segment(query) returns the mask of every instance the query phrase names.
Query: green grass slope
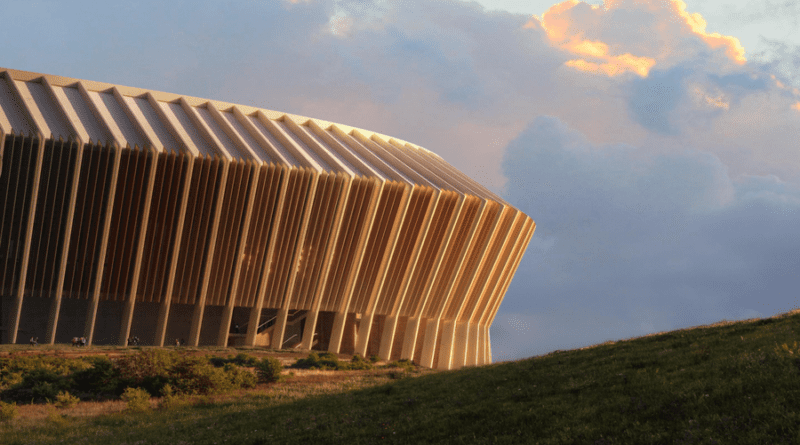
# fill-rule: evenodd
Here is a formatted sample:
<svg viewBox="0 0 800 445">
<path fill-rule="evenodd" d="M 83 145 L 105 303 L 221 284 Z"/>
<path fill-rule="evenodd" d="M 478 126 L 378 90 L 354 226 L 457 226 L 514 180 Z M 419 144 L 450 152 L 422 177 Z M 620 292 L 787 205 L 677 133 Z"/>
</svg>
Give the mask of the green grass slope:
<svg viewBox="0 0 800 445">
<path fill-rule="evenodd" d="M 224 443 L 247 444 L 335 443 L 352 444 L 384 443 L 635 444 L 665 444 L 800 443 L 800 346 L 796 343 L 800 329 L 800 315 L 793 314 L 763 320 L 723 324 L 699 329 L 682 330 L 576 350 L 555 352 L 542 357 L 397 380 L 393 383 L 350 392 L 309 397 L 287 403 L 268 397 L 247 397 L 237 402 L 168 409 L 139 414 L 114 415 L 62 423 L 52 422 L 22 430 L 10 425 L 0 427 L 0 443 L 84 443 L 115 444 L 154 443 L 177 444 Z"/>
</svg>

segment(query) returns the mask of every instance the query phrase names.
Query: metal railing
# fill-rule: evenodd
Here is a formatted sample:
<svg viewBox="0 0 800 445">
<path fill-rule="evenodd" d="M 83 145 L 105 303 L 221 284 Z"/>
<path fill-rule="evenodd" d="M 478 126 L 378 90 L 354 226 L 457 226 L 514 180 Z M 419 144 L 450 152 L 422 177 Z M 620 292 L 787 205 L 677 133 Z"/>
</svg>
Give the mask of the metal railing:
<svg viewBox="0 0 800 445">
<path fill-rule="evenodd" d="M 281 348 L 282 348 L 291 340 L 296 337 L 298 337 L 298 334 L 295 334 L 293 335 L 287 339 L 284 340 L 281 346 Z"/>
</svg>

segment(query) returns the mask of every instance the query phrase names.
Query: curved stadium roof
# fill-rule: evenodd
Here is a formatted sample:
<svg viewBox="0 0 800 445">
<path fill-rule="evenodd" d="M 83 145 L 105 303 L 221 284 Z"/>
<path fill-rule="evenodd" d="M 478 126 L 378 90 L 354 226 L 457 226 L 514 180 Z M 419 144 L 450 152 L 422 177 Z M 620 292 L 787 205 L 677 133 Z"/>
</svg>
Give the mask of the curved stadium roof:
<svg viewBox="0 0 800 445">
<path fill-rule="evenodd" d="M 39 334 L 47 342 L 62 341 L 80 331 L 91 341 L 125 343 L 133 335 L 162 346 L 167 338 L 188 338 L 189 344 L 232 344 L 290 346 L 413 359 L 427 366 L 446 368 L 491 362 L 488 329 L 536 225 L 532 220 L 430 151 L 395 138 L 339 124 L 257 108 L 161 92 L 0 68 L 0 292 L 5 343 Z"/>
</svg>

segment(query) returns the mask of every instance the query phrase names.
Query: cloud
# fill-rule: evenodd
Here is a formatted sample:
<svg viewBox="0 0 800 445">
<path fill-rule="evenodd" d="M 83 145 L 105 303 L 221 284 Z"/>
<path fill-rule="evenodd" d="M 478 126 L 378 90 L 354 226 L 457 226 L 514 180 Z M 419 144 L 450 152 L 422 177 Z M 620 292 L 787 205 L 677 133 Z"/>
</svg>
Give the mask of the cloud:
<svg viewBox="0 0 800 445">
<path fill-rule="evenodd" d="M 800 87 L 800 46 L 789 44 L 785 42 L 770 39 L 762 38 L 764 49 L 755 55 L 756 60 L 758 61 L 764 71 L 771 72 L 779 77 L 778 81 L 782 87 L 790 86 L 794 87 L 794 95 L 798 94 L 796 89 Z"/>
<path fill-rule="evenodd" d="M 671 115 L 687 93 L 686 81 L 687 71 L 682 67 L 677 67 L 670 70 L 655 72 L 653 76 L 632 82 L 632 86 L 629 107 L 633 120 L 650 130 L 666 134 L 674 134 L 679 131 Z"/>
<path fill-rule="evenodd" d="M 717 156 L 690 148 L 680 153 L 664 154 L 648 152 L 644 147 L 621 145 L 596 145 L 554 116 L 536 118 L 508 147 L 503 166 L 510 179 L 506 196 L 537 220 L 537 230 L 501 309 L 505 320 L 515 317 L 546 319 L 560 317 L 561 323 L 549 323 L 551 341 L 540 341 L 530 352 L 543 353 L 566 337 L 574 347 L 651 332 L 707 323 L 722 319 L 737 319 L 786 311 L 800 304 L 795 293 L 800 281 L 795 271 L 800 264 L 800 241 L 795 232 L 800 220 L 800 187 L 771 176 L 751 176 L 735 182 Z"/>
<path fill-rule="evenodd" d="M 566 61 L 565 65 L 584 71 L 612 76 L 629 72 L 646 78 L 654 65 L 666 69 L 704 52 L 724 54 L 725 60 L 739 66 L 745 63 L 744 49 L 736 37 L 707 32 L 707 23 L 699 13 L 687 13 L 685 3 L 679 0 L 657 1 L 617 0 L 607 0 L 601 5 L 592 5 L 576 0 L 568 0 L 553 6 L 539 18 L 534 17 L 530 20 L 540 22 L 552 44 L 577 57 Z M 716 57 L 718 63 L 724 61 Z"/>
<path fill-rule="evenodd" d="M 584 71 L 595 73 L 603 73 L 612 77 L 627 72 L 632 72 L 640 76 L 645 77 L 656 62 L 653 58 L 636 56 L 628 52 L 621 54 L 610 54 L 609 45 L 599 40 L 584 39 L 584 30 L 577 31 L 574 22 L 579 18 L 584 18 L 600 10 L 600 6 L 587 4 L 576 0 L 571 0 L 553 6 L 543 15 L 541 20 L 535 18 L 531 19 L 540 21 L 552 43 L 572 54 L 581 57 L 565 61 L 565 65 Z M 589 21 L 596 22 L 599 18 L 591 17 Z M 532 27 L 534 23 L 530 22 L 526 26 Z"/>
</svg>

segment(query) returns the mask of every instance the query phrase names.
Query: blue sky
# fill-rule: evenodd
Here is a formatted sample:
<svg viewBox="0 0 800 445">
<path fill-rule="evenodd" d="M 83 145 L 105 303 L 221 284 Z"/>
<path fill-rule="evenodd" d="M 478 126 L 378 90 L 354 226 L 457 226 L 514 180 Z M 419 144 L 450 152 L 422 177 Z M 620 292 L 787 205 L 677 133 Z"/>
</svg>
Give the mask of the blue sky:
<svg viewBox="0 0 800 445">
<path fill-rule="evenodd" d="M 796 32 L 800 6 L 794 1 L 660 0 L 612 0 L 589 2 L 425 0 L 131 1 L 115 6 L 103 1 L 19 1 L 3 6 L 7 21 L 1 29 L 0 66 L 211 98 L 320 118 L 392 135 L 429 148 L 524 211 L 536 221 L 538 227 L 491 330 L 494 360 L 507 360 L 722 320 L 768 316 L 797 308 L 800 279 L 800 35 Z"/>
</svg>

